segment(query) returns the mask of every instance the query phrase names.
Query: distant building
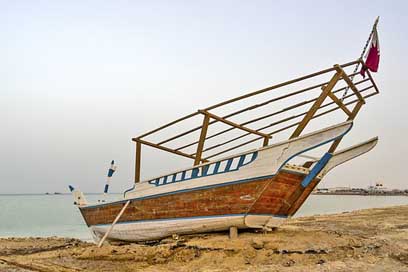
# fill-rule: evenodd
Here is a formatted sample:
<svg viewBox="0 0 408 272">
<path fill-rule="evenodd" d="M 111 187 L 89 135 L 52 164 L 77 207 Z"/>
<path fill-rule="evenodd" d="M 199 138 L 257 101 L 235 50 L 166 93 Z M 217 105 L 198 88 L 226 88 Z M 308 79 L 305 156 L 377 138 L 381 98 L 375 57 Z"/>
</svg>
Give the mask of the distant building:
<svg viewBox="0 0 408 272">
<path fill-rule="evenodd" d="M 390 189 L 384 186 L 383 182 L 378 182 L 374 185 L 375 186 L 371 185 L 365 188 L 340 187 L 326 188 L 317 188 L 313 190 L 314 195 L 315 194 L 339 195 L 408 195 L 408 189 L 404 190 L 394 189 Z"/>
<path fill-rule="evenodd" d="M 329 192 L 346 192 L 351 191 L 351 188 L 349 187 L 334 187 L 332 188 L 328 188 Z"/>
<path fill-rule="evenodd" d="M 348 187 L 335 187 L 331 188 L 318 188 L 313 191 L 316 193 L 330 193 L 343 192 L 347 192 L 352 190 L 352 188 Z"/>
<path fill-rule="evenodd" d="M 319 193 L 328 193 L 329 191 L 329 189 L 327 188 L 317 188 L 312 192 Z"/>
<path fill-rule="evenodd" d="M 378 182 L 374 185 L 376 186 L 368 186 L 367 191 L 370 192 L 387 192 L 391 191 L 391 190 L 387 188 L 382 184 L 384 183 Z"/>
</svg>

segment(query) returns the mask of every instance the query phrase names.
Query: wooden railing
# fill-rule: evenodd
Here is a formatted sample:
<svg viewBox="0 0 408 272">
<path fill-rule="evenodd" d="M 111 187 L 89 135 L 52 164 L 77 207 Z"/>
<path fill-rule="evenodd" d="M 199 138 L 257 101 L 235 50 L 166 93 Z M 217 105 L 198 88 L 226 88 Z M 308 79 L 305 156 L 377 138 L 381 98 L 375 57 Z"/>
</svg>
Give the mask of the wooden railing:
<svg viewBox="0 0 408 272">
<path fill-rule="evenodd" d="M 348 120 L 353 120 L 365 103 L 365 99 L 380 93 L 371 75 L 367 70 L 368 77 L 353 83 L 351 79 L 359 73 L 347 73 L 344 69 L 362 63 L 361 59 L 340 65 L 335 65 L 331 68 L 275 85 L 237 97 L 214 105 L 185 116 L 132 139 L 136 144 L 135 175 L 135 182 L 140 182 L 141 156 L 142 145 L 150 146 L 168 152 L 194 160 L 193 166 L 207 162 L 211 159 L 262 139 L 262 146 L 268 145 L 272 136 L 290 129 L 294 129 L 289 138 L 299 137 L 311 120 L 315 119 L 335 111 L 340 110 L 346 114 Z M 304 88 L 287 93 L 249 105 L 222 116 L 215 114 L 213 110 L 218 110 L 236 102 L 251 98 L 274 91 L 274 94 L 281 89 L 294 86 L 301 83 L 307 84 Z M 204 116 L 201 125 L 199 125 L 155 143 L 145 138 L 187 120 L 194 118 L 200 115 Z M 234 122 L 229 118 L 264 107 L 285 99 L 291 99 L 285 107 L 279 110 L 272 111 L 243 122 Z M 308 110 L 286 117 L 282 117 L 267 125 L 255 129 L 248 126 L 259 121 L 278 116 L 301 108 L 311 104 Z M 218 142 L 211 146 L 205 147 L 206 141 L 220 136 L 233 130 L 240 130 L 244 134 Z M 190 135 L 195 132 L 199 132 L 199 139 L 176 147 L 170 147 L 164 145 L 185 136 Z M 215 123 L 222 123 L 229 127 L 208 136 L 208 128 Z M 319 89 L 320 87 L 321 91 L 317 96 L 298 102 L 296 98 Z M 226 146 L 249 135 L 253 135 L 257 138 L 247 140 L 231 147 Z M 312 84 L 307 80 L 320 80 L 321 77 L 332 74 L 330 80 Z M 331 146 L 328 152 L 334 152 L 342 139 L 338 139 Z M 347 89 L 352 89 L 352 93 L 342 98 L 336 96 Z M 347 86 L 335 89 L 340 81 Z M 185 150 L 195 147 L 195 152 L 191 153 Z M 289 121 L 303 118 L 293 123 Z M 218 152 L 209 154 L 213 149 Z M 331 101 L 325 103 L 328 96 Z M 275 127 L 273 131 L 265 131 Z M 355 98 L 355 99 L 348 101 L 345 100 Z M 360 84 L 364 86 L 359 89 Z M 317 112 L 325 109 L 325 111 Z"/>
</svg>

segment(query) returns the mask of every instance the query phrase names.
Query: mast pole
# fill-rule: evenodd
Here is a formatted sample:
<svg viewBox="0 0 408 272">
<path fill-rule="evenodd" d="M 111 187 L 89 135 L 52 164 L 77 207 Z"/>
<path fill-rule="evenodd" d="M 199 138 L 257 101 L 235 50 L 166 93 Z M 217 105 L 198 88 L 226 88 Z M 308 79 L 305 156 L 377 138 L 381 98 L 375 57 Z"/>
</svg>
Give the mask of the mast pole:
<svg viewBox="0 0 408 272">
<path fill-rule="evenodd" d="M 374 23 L 371 31 L 364 47 L 362 51 L 359 59 L 363 61 L 363 57 L 372 38 L 374 32 L 376 28 L 379 21 L 379 17 L 378 15 Z M 341 101 L 343 101 L 347 95 L 348 89 L 349 91 L 349 87 L 348 85 L 343 94 Z M 357 73 L 360 63 L 361 62 L 358 62 L 355 67 L 353 74 Z M 355 75 L 349 77 L 353 83 L 354 76 Z"/>
</svg>

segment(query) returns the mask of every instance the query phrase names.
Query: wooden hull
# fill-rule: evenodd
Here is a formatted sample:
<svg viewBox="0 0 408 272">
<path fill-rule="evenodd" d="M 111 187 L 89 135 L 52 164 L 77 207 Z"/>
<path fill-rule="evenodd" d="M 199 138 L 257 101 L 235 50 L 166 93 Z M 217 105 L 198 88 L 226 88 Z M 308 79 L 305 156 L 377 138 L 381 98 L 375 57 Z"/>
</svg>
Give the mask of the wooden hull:
<svg viewBox="0 0 408 272">
<path fill-rule="evenodd" d="M 136 199 L 132 200 L 110 235 L 109 239 L 131 240 L 148 240 L 160 238 L 176 233 L 181 234 L 225 230 L 232 226 L 240 228 L 268 228 L 278 226 L 283 220 L 296 212 L 319 181 L 317 178 L 305 188 L 300 185 L 305 175 L 300 173 L 281 171 L 276 176 L 206 189 L 201 189 L 143 199 Z M 103 205 L 80 207 L 82 215 L 96 237 L 101 237 L 124 205 L 124 201 Z"/>
<path fill-rule="evenodd" d="M 377 138 L 333 154 L 327 153 L 308 167 L 289 165 L 287 162 L 296 155 L 342 136 L 349 130 L 350 124 L 345 124 L 334 127 L 283 143 L 230 157 L 220 161 L 183 170 L 140 183 L 135 187 L 125 192 L 125 200 L 89 206 L 79 191 L 72 191 L 86 223 L 97 241 L 108 232 L 107 240 L 139 241 L 160 239 L 173 234 L 186 234 L 226 230 L 231 227 L 268 229 L 278 226 L 287 218 L 295 214 L 327 172 L 335 166 L 371 150 L 377 142 Z M 187 177 L 187 171 L 194 173 Z M 114 228 L 110 226 L 116 221 Z"/>
</svg>

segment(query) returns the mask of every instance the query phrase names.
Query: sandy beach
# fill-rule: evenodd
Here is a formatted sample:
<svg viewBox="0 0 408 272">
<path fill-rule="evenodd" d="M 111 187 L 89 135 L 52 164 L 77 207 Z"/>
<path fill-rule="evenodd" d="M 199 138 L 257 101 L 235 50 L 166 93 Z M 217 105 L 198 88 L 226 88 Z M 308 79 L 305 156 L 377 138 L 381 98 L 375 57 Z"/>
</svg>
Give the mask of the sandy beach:
<svg viewBox="0 0 408 272">
<path fill-rule="evenodd" d="M 144 271 L 408 271 L 408 206 L 397 206 L 395 207 L 370 209 L 331 215 L 303 217 L 289 220 L 281 228 L 269 233 L 241 232 L 237 239 L 229 240 L 227 233 L 218 233 L 168 238 L 161 241 L 144 244 L 126 244 L 108 245 L 98 248 L 93 244 L 74 239 L 52 237 L 48 238 L 0 238 L 0 271 L 136 271 L 140 269 Z"/>
</svg>

